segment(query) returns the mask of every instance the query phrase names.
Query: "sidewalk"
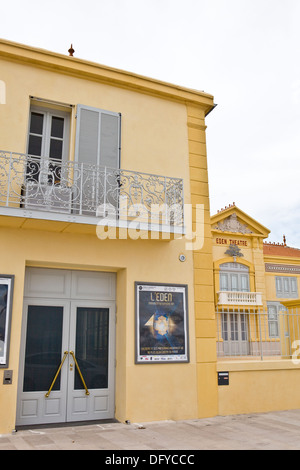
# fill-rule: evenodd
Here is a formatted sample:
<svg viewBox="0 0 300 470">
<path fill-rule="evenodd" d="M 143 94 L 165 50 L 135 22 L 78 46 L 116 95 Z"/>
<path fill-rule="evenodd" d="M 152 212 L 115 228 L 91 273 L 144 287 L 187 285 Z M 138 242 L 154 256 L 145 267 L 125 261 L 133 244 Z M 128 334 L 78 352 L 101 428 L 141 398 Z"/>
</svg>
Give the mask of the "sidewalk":
<svg viewBox="0 0 300 470">
<path fill-rule="evenodd" d="M 182 421 L 162 421 L 158 422 L 125 424 L 121 423 L 97 423 L 85 425 L 20 430 L 15 433 L 7 435 L 0 435 L 0 450 L 102 450 L 113 451 L 124 450 L 128 451 L 135 450 L 157 451 L 174 450 L 247 450 L 289 450 L 300 449 L 300 410 L 286 411 L 258 414 L 230 416 L 219 416 L 211 418 Z"/>
</svg>

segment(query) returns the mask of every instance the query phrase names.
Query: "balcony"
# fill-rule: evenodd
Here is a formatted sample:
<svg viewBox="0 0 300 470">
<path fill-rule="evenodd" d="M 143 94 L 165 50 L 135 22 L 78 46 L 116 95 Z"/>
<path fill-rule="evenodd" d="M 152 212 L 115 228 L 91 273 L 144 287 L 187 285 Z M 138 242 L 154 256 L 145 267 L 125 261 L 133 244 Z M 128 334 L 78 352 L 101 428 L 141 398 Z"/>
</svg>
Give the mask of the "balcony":
<svg viewBox="0 0 300 470">
<path fill-rule="evenodd" d="M 184 234 L 183 185 L 183 179 L 131 171 L 84 164 L 71 161 L 63 162 L 59 160 L 43 158 L 12 152 L 0 151 L 0 215 L 95 225 L 104 220 L 108 226 Z"/>
<path fill-rule="evenodd" d="M 218 304 L 223 305 L 235 305 L 262 306 L 262 294 L 255 292 L 248 292 L 228 291 L 219 291 L 218 294 Z"/>
</svg>

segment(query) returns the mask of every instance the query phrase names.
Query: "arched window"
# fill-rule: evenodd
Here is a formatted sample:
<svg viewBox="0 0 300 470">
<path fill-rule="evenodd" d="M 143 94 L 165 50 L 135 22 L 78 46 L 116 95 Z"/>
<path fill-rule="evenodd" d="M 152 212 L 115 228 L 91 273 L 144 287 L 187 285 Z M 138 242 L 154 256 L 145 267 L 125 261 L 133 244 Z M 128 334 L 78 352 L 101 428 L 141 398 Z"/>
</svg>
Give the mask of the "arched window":
<svg viewBox="0 0 300 470">
<path fill-rule="evenodd" d="M 235 262 L 231 262 L 227 263 L 220 264 L 220 290 L 223 291 L 250 292 L 249 268 L 242 264 Z"/>
</svg>

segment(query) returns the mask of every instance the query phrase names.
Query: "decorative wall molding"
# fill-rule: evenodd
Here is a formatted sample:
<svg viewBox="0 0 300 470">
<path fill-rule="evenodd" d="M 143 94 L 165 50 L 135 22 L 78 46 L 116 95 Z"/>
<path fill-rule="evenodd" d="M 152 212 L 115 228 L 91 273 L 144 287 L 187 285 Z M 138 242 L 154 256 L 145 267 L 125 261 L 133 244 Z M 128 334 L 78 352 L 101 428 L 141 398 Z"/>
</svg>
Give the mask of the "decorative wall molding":
<svg viewBox="0 0 300 470">
<path fill-rule="evenodd" d="M 247 226 L 246 224 L 242 224 L 237 218 L 237 215 L 238 214 L 234 213 L 228 217 L 223 221 L 222 222 L 218 222 L 214 228 L 215 229 L 220 230 L 223 232 L 241 233 L 245 234 L 248 233 L 253 233 Z"/>
<path fill-rule="evenodd" d="M 290 265 L 286 265 L 269 263 L 265 263 L 265 271 L 268 272 L 287 273 L 296 274 L 300 274 L 300 266 Z"/>
</svg>

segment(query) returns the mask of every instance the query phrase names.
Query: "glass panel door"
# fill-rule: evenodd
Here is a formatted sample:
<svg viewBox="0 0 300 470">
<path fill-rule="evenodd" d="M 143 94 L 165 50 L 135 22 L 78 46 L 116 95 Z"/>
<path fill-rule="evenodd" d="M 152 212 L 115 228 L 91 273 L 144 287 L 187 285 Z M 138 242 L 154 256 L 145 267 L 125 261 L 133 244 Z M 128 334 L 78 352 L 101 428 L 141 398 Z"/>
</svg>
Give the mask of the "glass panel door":
<svg viewBox="0 0 300 470">
<path fill-rule="evenodd" d="M 69 341 L 70 360 L 67 406 L 67 421 L 79 421 L 111 418 L 114 414 L 114 321 L 115 315 L 113 302 L 101 301 L 88 301 L 78 300 L 71 303 L 70 343 Z M 75 358 L 72 362 L 71 357 Z"/>
<path fill-rule="evenodd" d="M 23 392 L 47 391 L 50 386 L 61 361 L 62 343 L 63 306 L 48 306 L 28 305 L 27 330 L 24 373 Z M 60 374 L 53 387 L 53 390 L 60 390 Z"/>
<path fill-rule="evenodd" d="M 25 299 L 24 304 L 23 329 L 24 333 L 21 348 L 20 377 L 18 385 L 18 396 L 16 425 L 28 425 L 46 423 L 55 423 L 65 421 L 67 388 L 68 359 L 65 353 L 68 349 L 70 313 L 70 302 L 45 299 Z M 57 374 L 63 358 L 65 358 L 63 366 Z"/>
<path fill-rule="evenodd" d="M 88 389 L 108 388 L 108 358 L 109 308 L 87 308 L 79 307 L 77 310 L 76 333 L 76 344 L 75 348 L 76 354 L 76 358 Z M 78 390 L 84 388 L 83 384 L 77 369 L 76 368 L 74 389 Z"/>
<path fill-rule="evenodd" d="M 115 300 L 80 300 L 84 298 L 106 296 L 114 297 L 111 274 L 84 272 L 45 270 L 36 270 L 32 268 L 28 271 L 25 286 L 25 293 L 31 295 L 25 296 L 23 318 L 18 388 L 17 425 L 26 425 L 112 418 L 114 414 L 115 338 Z"/>
<path fill-rule="evenodd" d="M 224 354 L 228 356 L 247 355 L 249 352 L 248 327 L 248 322 L 247 315 L 243 314 L 233 313 L 223 313 L 222 316 L 222 334 L 223 342 Z"/>
</svg>

